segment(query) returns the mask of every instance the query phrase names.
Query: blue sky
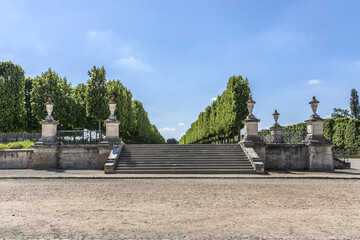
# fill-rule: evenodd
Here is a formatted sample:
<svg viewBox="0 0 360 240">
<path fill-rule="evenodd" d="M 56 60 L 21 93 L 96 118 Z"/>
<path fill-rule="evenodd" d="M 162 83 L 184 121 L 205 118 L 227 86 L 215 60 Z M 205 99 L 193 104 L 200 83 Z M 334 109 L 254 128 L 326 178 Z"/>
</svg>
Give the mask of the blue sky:
<svg viewBox="0 0 360 240">
<path fill-rule="evenodd" d="M 108 79 L 120 79 L 132 92 L 135 98 L 142 102 L 151 120 L 166 138 L 174 137 L 178 139 L 212 100 L 225 89 L 228 78 L 233 75 L 241 75 L 248 78 L 256 105 L 254 111 L 255 116 L 261 119 L 260 128 L 266 128 L 273 124 L 272 114 L 276 108 L 280 114 L 279 124 L 286 125 L 302 122 L 312 114 L 308 103 L 314 94 L 320 101 L 318 113 L 324 118 L 330 115 L 334 107 L 349 108 L 350 90 L 354 88 L 360 91 L 360 1 L 229 1 L 174 0 L 120 1 L 33 1 L 0 0 L 0 61 L 11 61 L 22 66 L 28 76 L 34 77 L 50 67 L 70 81 L 74 86 L 87 80 L 87 72 L 93 65 L 105 67 Z"/>
</svg>

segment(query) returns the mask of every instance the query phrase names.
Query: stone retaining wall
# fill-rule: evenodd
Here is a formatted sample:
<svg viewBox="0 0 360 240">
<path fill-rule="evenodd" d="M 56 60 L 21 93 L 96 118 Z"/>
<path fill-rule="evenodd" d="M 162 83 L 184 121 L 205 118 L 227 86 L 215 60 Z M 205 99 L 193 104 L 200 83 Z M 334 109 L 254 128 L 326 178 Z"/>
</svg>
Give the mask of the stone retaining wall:
<svg viewBox="0 0 360 240">
<path fill-rule="evenodd" d="M 103 170 L 107 158 L 112 150 L 112 146 L 97 144 L 99 145 L 64 145 L 60 146 L 54 145 L 45 146 L 41 145 L 39 146 L 35 145 L 31 150 L 0 150 L 0 169 L 27 169 L 25 168 L 34 169 L 96 169 Z"/>
<path fill-rule="evenodd" d="M 32 154 L 35 151 L 31 149 L 12 149 L 8 150 L 0 150 L 0 169 L 23 169 L 27 168 Z"/>
<path fill-rule="evenodd" d="M 301 144 L 267 144 L 264 164 L 266 170 L 281 170 L 285 171 L 290 170 L 308 170 L 309 166 L 309 161 L 308 146 Z"/>
</svg>

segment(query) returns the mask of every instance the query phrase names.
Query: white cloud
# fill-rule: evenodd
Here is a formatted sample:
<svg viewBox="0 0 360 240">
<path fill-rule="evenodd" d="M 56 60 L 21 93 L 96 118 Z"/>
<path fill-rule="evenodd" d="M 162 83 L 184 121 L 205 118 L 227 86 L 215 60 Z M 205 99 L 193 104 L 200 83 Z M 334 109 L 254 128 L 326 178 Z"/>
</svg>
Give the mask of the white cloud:
<svg viewBox="0 0 360 240">
<path fill-rule="evenodd" d="M 308 81 L 308 84 L 312 85 L 316 84 L 320 84 L 320 80 L 318 79 L 312 79 Z"/>
<path fill-rule="evenodd" d="M 184 126 L 186 124 L 182 123 L 178 123 L 178 126 Z"/>
<path fill-rule="evenodd" d="M 165 127 L 164 128 L 160 128 L 159 131 L 164 132 L 174 131 L 177 129 L 173 128 Z"/>
<path fill-rule="evenodd" d="M 136 71 L 147 72 L 152 71 L 153 69 L 151 66 L 142 61 L 142 59 L 133 57 L 134 56 L 128 56 L 130 57 L 122 58 L 115 60 L 115 65 L 119 67 L 128 69 Z"/>
<path fill-rule="evenodd" d="M 211 97 L 211 101 L 216 101 L 217 99 L 217 97 L 213 97 L 212 99 Z"/>
</svg>

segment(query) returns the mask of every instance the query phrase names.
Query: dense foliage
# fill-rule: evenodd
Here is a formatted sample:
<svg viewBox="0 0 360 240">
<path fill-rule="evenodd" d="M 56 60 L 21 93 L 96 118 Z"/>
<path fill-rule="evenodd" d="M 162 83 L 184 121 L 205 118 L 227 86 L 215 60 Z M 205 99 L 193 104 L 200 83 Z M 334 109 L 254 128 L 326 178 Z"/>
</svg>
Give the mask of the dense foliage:
<svg viewBox="0 0 360 240">
<path fill-rule="evenodd" d="M 206 107 L 205 111 L 200 113 L 197 120 L 191 124 L 191 126 L 180 140 L 180 144 L 185 144 L 193 143 L 219 135 L 235 134 L 237 135 L 242 127 L 242 120 L 244 120 L 248 113 L 246 102 L 249 98 L 250 90 L 247 77 L 245 79 L 241 76 L 233 76 L 230 77 L 225 91 L 213 102 L 211 106 Z"/>
<path fill-rule="evenodd" d="M 74 88 L 67 81 L 66 77 L 61 77 L 54 71 L 50 68 L 39 76 L 32 78 L 24 78 L 24 72 L 21 67 L 10 62 L 0 62 L 0 132 L 37 132 L 41 130 L 41 126 L 39 122 L 45 118 L 47 114 L 44 103 L 49 99 L 55 104 L 52 116 L 61 124 L 57 127 L 61 130 L 86 129 L 84 128 L 93 130 L 98 128 L 98 123 L 104 121 L 109 115 L 109 110 L 107 104 L 111 97 L 117 102 L 117 106 L 115 115 L 120 122 L 119 133 L 121 138 L 128 141 L 140 143 L 165 143 L 165 140 L 154 125 L 150 123 L 147 113 L 140 102 L 132 99 L 132 93 L 118 80 L 113 80 L 107 81 L 105 77 L 105 69 L 93 67 L 88 73 L 89 79 L 86 84 L 81 83 Z"/>
<path fill-rule="evenodd" d="M 360 150 L 360 120 L 355 118 L 330 118 L 325 120 L 323 129 L 324 135 L 326 138 L 336 145 L 348 151 L 355 150 Z M 283 129 L 289 129 L 306 130 L 306 123 L 299 123 L 297 124 L 283 127 Z"/>
<path fill-rule="evenodd" d="M 1 132 L 14 132 L 19 131 L 23 128 L 24 124 L 25 110 L 25 79 L 24 72 L 20 66 L 16 65 L 11 62 L 0 62 L 0 112 L 1 110 L 0 119 L 0 128 Z"/>
<path fill-rule="evenodd" d="M 11 149 L 31 149 L 34 144 L 34 142 L 30 141 L 21 141 L 19 142 L 13 142 L 5 144 L 4 143 L 0 143 L 0 150 Z"/>
<path fill-rule="evenodd" d="M 350 106 L 351 114 L 353 118 L 358 118 L 358 120 L 360 116 L 360 112 L 359 99 L 357 91 L 354 89 L 352 89 L 351 94 L 350 102 Z"/>
<path fill-rule="evenodd" d="M 166 143 L 169 144 L 179 144 L 179 140 L 178 142 L 175 138 L 170 138 L 166 140 Z"/>
<path fill-rule="evenodd" d="M 87 82 L 86 97 L 85 95 L 86 105 L 86 109 L 87 115 L 95 119 L 99 122 L 99 131 L 101 128 L 101 121 L 105 119 L 109 115 L 109 111 L 107 106 L 108 98 L 106 86 L 105 70 L 104 67 L 100 68 L 96 68 L 95 66 L 87 73 L 90 78 Z"/>
</svg>

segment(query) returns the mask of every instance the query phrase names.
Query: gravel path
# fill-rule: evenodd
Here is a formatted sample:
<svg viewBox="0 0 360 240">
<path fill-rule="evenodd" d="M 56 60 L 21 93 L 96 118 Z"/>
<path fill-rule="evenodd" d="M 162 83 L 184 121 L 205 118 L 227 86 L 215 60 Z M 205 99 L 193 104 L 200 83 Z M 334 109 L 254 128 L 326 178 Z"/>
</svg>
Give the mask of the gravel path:
<svg viewBox="0 0 360 240">
<path fill-rule="evenodd" d="M 0 238 L 78 238 L 127 239 L 231 239 L 248 238 L 253 239 L 272 238 L 345 239 L 360 239 L 360 180 L 268 179 L 121 179 L 114 180 L 50 179 L 8 180 L 4 179 L 0 181 Z"/>
</svg>

